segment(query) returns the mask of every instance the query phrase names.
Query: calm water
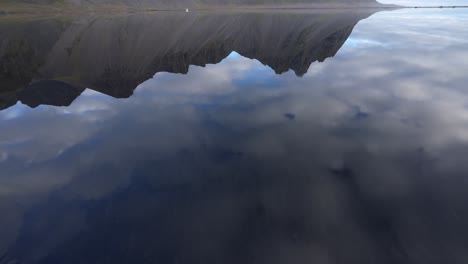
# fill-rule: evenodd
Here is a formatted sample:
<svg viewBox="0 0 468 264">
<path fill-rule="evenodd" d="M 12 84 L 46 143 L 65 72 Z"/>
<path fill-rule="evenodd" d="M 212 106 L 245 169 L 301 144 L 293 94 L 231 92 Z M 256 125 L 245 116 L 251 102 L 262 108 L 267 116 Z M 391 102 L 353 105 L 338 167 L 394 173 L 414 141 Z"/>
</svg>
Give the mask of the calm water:
<svg viewBox="0 0 468 264">
<path fill-rule="evenodd" d="M 16 260 L 22 263 L 159 263 L 293 264 L 468 263 L 468 10 L 402 10 L 383 12 L 336 12 L 169 14 L 69 18 L 5 17 L 0 19 L 0 229 L 0 264 Z"/>
</svg>

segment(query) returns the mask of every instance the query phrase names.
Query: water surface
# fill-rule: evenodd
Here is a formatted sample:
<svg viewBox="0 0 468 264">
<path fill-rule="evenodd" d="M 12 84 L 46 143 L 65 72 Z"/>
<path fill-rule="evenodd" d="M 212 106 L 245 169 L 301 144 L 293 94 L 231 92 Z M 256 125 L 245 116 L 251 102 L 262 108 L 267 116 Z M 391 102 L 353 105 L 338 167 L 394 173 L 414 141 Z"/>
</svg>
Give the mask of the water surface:
<svg viewBox="0 0 468 264">
<path fill-rule="evenodd" d="M 25 263 L 266 263 L 468 263 L 468 162 L 468 74 L 468 10 L 425 10 L 313 12 L 155 14 L 101 17 L 0 18 L 0 225 L 0 264 L 15 260 Z"/>
</svg>

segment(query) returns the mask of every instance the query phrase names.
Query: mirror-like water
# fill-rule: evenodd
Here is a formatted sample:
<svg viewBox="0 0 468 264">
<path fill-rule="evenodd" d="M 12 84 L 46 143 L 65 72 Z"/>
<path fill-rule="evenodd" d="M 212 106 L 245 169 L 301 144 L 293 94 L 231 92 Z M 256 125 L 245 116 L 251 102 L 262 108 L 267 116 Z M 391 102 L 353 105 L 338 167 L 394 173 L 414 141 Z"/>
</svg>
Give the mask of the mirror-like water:
<svg viewBox="0 0 468 264">
<path fill-rule="evenodd" d="M 124 16 L 63 18 L 5 17 L 0 19 L 0 257 L 0 264 L 15 260 L 25 263 L 269 263 L 360 263 L 468 263 L 468 89 L 468 10 L 403 10 L 376 12 L 372 10 L 320 12 L 145 14 Z"/>
</svg>

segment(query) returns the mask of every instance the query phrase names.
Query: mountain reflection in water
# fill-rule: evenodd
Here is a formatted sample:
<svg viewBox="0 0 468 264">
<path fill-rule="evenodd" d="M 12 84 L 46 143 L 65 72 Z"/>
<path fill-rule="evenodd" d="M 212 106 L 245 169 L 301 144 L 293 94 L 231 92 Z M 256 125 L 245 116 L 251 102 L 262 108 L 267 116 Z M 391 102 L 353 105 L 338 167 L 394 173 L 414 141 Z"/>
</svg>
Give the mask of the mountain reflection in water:
<svg viewBox="0 0 468 264">
<path fill-rule="evenodd" d="M 468 95 L 466 90 L 468 62 L 468 16 L 465 11 L 401 11 L 379 13 L 365 20 L 371 13 L 206 14 L 137 16 L 113 18 L 79 18 L 67 22 L 56 18 L 17 23 L 0 23 L 0 100 L 2 109 L 0 116 L 0 263 L 17 260 L 23 263 L 265 263 L 357 263 L 466 263 L 468 259 L 467 155 L 468 151 Z M 111 97 L 130 97 L 118 101 Z"/>
<path fill-rule="evenodd" d="M 63 21 L 57 18 L 13 24 L 9 23 L 0 23 L 0 62 L 4 69 L 0 73 L 0 81 L 5 84 L 0 88 L 0 109 L 16 104 L 18 100 L 32 107 L 42 104 L 61 106 L 68 106 L 86 87 L 120 99 L 130 97 L 137 86 L 159 72 L 187 73 L 190 65 L 202 66 L 220 62 L 234 50 L 243 56 L 256 59 L 281 74 L 291 69 L 299 76 L 304 75 L 313 61 L 322 61 L 335 54 L 349 36 L 354 26 L 359 20 L 369 16 L 373 11 L 367 10 L 362 12 L 306 13 L 278 13 L 274 14 L 240 13 L 195 13 L 191 14 L 169 13 L 102 18 L 89 17 Z"/>
</svg>

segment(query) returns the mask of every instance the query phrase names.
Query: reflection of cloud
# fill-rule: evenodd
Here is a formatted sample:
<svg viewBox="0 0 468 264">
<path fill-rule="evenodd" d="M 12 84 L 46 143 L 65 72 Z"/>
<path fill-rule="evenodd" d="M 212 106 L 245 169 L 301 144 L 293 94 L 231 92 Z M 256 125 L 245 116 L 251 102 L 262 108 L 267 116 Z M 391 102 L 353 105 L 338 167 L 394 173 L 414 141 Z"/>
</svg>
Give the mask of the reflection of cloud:
<svg viewBox="0 0 468 264">
<path fill-rule="evenodd" d="M 344 46 L 348 46 L 359 47 L 380 46 L 386 46 L 386 44 L 384 43 L 366 39 L 357 39 L 350 37 L 346 42 Z"/>
<path fill-rule="evenodd" d="M 18 102 L 16 106 L 6 110 L 1 111 L 0 114 L 0 120 L 8 120 L 17 118 L 23 114 L 25 109 L 27 109 L 27 107 L 25 106 L 20 106 L 20 102 L 19 104 Z"/>
<path fill-rule="evenodd" d="M 66 114 L 84 114 L 96 112 L 101 111 L 109 110 L 109 106 L 107 102 L 111 100 L 108 96 L 98 92 L 92 90 L 86 89 L 71 106 L 60 109 Z"/>
<path fill-rule="evenodd" d="M 6 161 L 8 158 L 8 153 L 4 152 L 1 152 L 0 155 L 0 162 Z"/>
<path fill-rule="evenodd" d="M 262 76 L 265 69 L 258 61 L 244 58 L 234 52 L 215 67 L 211 65 L 205 67 L 195 66 L 190 66 L 190 75 L 176 75 L 169 73 L 158 73 L 151 79 L 142 84 L 137 88 L 136 93 L 143 93 L 149 89 L 157 88 L 160 93 L 168 92 L 174 94 L 211 94 L 215 93 L 220 94 L 225 94 L 231 92 L 234 87 L 225 83 L 237 80 L 241 81 L 253 71 L 257 72 L 258 76 Z M 190 85 L 186 85 L 187 80 L 190 80 Z M 177 90 L 172 88 L 177 86 Z M 168 82 L 172 85 L 167 85 Z"/>
</svg>

